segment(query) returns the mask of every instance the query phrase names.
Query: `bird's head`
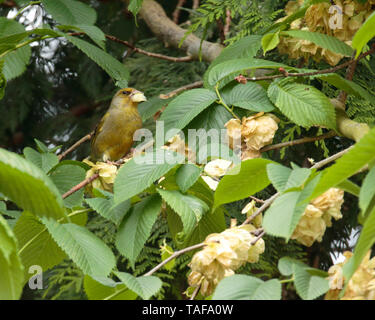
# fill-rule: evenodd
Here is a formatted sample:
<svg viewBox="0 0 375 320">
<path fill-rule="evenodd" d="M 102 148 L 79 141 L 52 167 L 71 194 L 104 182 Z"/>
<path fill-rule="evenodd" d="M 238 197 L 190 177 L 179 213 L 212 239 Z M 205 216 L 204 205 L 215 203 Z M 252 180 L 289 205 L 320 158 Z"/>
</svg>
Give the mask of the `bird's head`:
<svg viewBox="0 0 375 320">
<path fill-rule="evenodd" d="M 133 88 L 125 88 L 118 90 L 113 99 L 112 104 L 117 105 L 115 106 L 132 105 L 138 106 L 136 105 L 140 102 L 147 101 L 145 95 L 141 92 Z"/>
</svg>

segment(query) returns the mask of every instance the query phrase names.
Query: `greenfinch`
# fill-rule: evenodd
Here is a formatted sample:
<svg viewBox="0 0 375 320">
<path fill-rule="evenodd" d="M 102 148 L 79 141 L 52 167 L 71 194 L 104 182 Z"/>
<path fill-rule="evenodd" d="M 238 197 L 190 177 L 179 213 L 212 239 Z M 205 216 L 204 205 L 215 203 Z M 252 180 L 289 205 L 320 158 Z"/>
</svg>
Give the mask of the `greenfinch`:
<svg viewBox="0 0 375 320">
<path fill-rule="evenodd" d="M 105 162 L 118 160 L 128 153 L 133 143 L 133 136 L 136 131 L 142 127 L 142 119 L 138 111 L 138 102 L 147 101 L 143 93 L 133 88 L 123 88 L 116 93 L 111 102 L 110 107 L 97 126 L 93 135 L 91 143 L 91 153 L 90 157 L 92 161 L 100 161 Z"/>
</svg>

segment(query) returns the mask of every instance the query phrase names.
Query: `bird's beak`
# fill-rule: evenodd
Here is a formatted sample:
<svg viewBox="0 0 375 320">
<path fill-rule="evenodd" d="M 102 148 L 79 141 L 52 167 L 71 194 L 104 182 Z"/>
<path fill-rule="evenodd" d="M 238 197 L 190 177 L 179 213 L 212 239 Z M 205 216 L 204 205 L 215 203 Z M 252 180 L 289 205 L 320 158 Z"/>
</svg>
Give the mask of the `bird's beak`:
<svg viewBox="0 0 375 320">
<path fill-rule="evenodd" d="M 139 102 L 147 101 L 147 100 L 145 96 L 142 92 L 138 91 L 133 91 L 130 96 L 131 101 L 134 102 L 138 103 Z"/>
</svg>

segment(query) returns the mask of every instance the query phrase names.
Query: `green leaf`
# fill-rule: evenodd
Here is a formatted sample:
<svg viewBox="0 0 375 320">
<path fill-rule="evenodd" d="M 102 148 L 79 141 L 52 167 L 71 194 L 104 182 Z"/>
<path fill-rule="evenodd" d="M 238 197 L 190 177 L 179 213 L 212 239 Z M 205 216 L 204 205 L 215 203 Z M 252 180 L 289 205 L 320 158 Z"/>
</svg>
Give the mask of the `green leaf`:
<svg viewBox="0 0 375 320">
<path fill-rule="evenodd" d="M 267 93 L 259 84 L 253 82 L 249 82 L 245 84 L 230 84 L 225 87 L 222 92 L 222 97 L 225 102 L 230 105 L 253 111 L 262 112 L 269 112 L 275 109 L 273 105 L 268 98 Z"/>
<path fill-rule="evenodd" d="M 368 209 L 372 210 L 375 204 L 374 202 L 375 200 L 375 167 L 373 167 L 367 175 L 363 182 L 361 189 L 360 187 L 359 200 L 359 207 L 360 207 L 362 211 L 362 215 L 365 216 Z"/>
<path fill-rule="evenodd" d="M 121 254 L 128 258 L 134 270 L 134 268 L 136 259 L 144 246 L 151 233 L 152 226 L 153 226 L 161 209 L 161 198 L 157 195 L 151 195 L 135 205 L 130 213 L 126 215 L 121 224 L 116 235 L 116 246 Z"/>
<path fill-rule="evenodd" d="M 147 300 L 154 295 L 160 290 L 162 285 L 162 281 L 158 278 L 154 276 L 149 276 L 135 277 L 128 273 L 122 272 L 115 272 L 115 275 L 131 290 L 137 294 L 145 300 Z"/>
<path fill-rule="evenodd" d="M 234 275 L 227 277 L 220 281 L 213 295 L 212 300 L 281 300 L 281 285 L 277 279 L 273 279 L 268 281 L 263 281 L 255 277 L 244 275 L 238 274 L 240 275 Z"/>
<path fill-rule="evenodd" d="M 95 10 L 84 3 L 80 1 L 70 0 L 42 0 L 43 5 L 47 12 L 52 15 L 53 19 L 59 23 L 65 25 L 92 25 L 95 23 L 97 15 Z"/>
<path fill-rule="evenodd" d="M 343 269 L 346 284 L 347 284 L 361 263 L 365 256 L 374 244 L 375 242 L 375 206 L 372 210 L 368 216 L 364 224 L 359 238 L 355 247 L 353 255 L 348 262 L 344 264 Z"/>
<path fill-rule="evenodd" d="M 138 106 L 138 110 L 141 116 L 143 121 L 145 121 L 152 117 L 152 116 L 165 106 L 167 106 L 172 99 L 173 98 L 166 99 L 162 99 L 158 97 L 160 96 L 154 96 L 146 101 L 139 104 Z"/>
<path fill-rule="evenodd" d="M 176 181 L 181 191 L 184 193 L 198 180 L 202 171 L 202 168 L 195 166 L 197 165 L 191 164 L 184 164 L 177 170 L 176 175 Z"/>
<path fill-rule="evenodd" d="M 47 226 L 48 230 L 56 242 L 85 274 L 92 276 L 107 276 L 115 266 L 116 262 L 114 254 L 105 243 L 86 228 L 71 223 L 61 224 L 55 221 L 47 221 L 43 218 L 43 223 Z"/>
<path fill-rule="evenodd" d="M 184 162 L 184 156 L 167 150 L 160 149 L 142 156 L 135 157 L 121 167 L 116 177 L 114 184 L 114 197 L 115 203 L 119 203 L 131 198 L 152 185 L 153 182 L 157 180 L 178 164 Z"/>
<path fill-rule="evenodd" d="M 364 47 L 375 35 L 375 12 L 368 17 L 368 18 L 355 35 L 352 41 L 352 46 L 356 51 L 356 59 L 360 55 Z"/>
<path fill-rule="evenodd" d="M 348 178 L 355 174 L 367 164 L 375 160 L 375 128 L 374 128 L 358 142 L 354 146 L 354 147 L 343 156 L 336 161 L 336 163 L 323 171 L 323 175 L 320 181 L 310 199 L 314 199 L 315 198 L 329 189 L 336 186 Z"/>
<path fill-rule="evenodd" d="M 222 62 L 229 60 L 245 58 L 253 58 L 261 48 L 261 42 L 262 36 L 258 35 L 251 35 L 242 38 L 227 47 L 223 49 L 218 57 L 211 63 L 209 67 L 206 71 L 203 77 L 204 85 L 207 89 L 209 87 L 208 82 L 208 77 L 213 67 Z"/>
<path fill-rule="evenodd" d="M 278 263 L 278 267 L 281 273 L 286 276 L 289 276 L 293 274 L 294 279 L 294 283 L 296 287 L 297 292 L 300 297 L 305 300 L 312 300 L 322 295 L 329 290 L 329 285 L 326 272 L 322 272 L 321 270 L 312 268 L 298 260 L 292 258 L 286 257 L 282 257 Z"/>
<path fill-rule="evenodd" d="M 232 44 L 228 46 L 223 49 L 218 57 L 211 63 L 210 67 L 219 63 L 229 60 L 245 58 L 253 58 L 257 53 L 261 47 L 261 42 L 262 36 L 258 35 L 250 35 L 240 39 Z"/>
<path fill-rule="evenodd" d="M 25 269 L 25 275 L 30 276 L 29 272 L 29 266 L 38 265 L 45 271 L 60 263 L 62 260 L 66 258 L 66 254 L 62 251 L 53 239 L 42 222 L 36 217 L 28 212 L 26 210 L 18 220 L 14 228 L 14 232 L 18 240 L 19 246 L 19 254 Z"/>
<path fill-rule="evenodd" d="M 279 164 L 273 163 L 267 165 L 267 173 L 269 178 L 276 189 L 280 192 L 293 188 L 299 187 L 304 184 L 311 174 L 311 170 L 304 168 L 297 168 L 293 170 Z"/>
<path fill-rule="evenodd" d="M 35 143 L 37 148 L 40 153 L 46 153 L 51 152 L 48 148 L 43 142 L 39 140 L 34 138 Z"/>
<path fill-rule="evenodd" d="M 0 100 L 4 97 L 6 85 L 7 84 L 6 79 L 2 71 L 3 69 L 4 62 L 2 61 L 0 61 Z"/>
<path fill-rule="evenodd" d="M 231 161 L 235 164 L 241 163 L 241 160 L 236 154 L 227 144 L 221 143 L 210 143 L 206 144 L 202 142 L 197 151 L 197 157 L 196 161 L 200 164 L 206 164 L 208 159 L 223 159 Z"/>
<path fill-rule="evenodd" d="M 167 207 L 167 217 L 169 229 L 173 240 L 178 248 L 183 248 L 194 245 L 200 243 L 205 240 L 208 235 L 214 233 L 219 233 L 225 230 L 226 226 L 224 214 L 223 210 L 219 208 L 212 213 L 205 214 L 199 222 L 197 226 L 190 235 L 182 234 L 183 230 L 183 225 L 180 216 L 176 214 L 173 210 Z"/>
<path fill-rule="evenodd" d="M 288 31 L 284 31 L 280 34 L 290 36 L 294 38 L 297 38 L 310 41 L 319 46 L 325 49 L 327 49 L 335 53 L 340 54 L 344 56 L 351 57 L 353 54 L 353 49 L 348 45 L 344 42 L 333 36 L 317 32 L 313 32 L 300 30 L 292 30 Z"/>
<path fill-rule="evenodd" d="M 215 103 L 212 105 L 203 112 L 200 113 L 193 121 L 189 123 L 188 128 L 197 130 L 202 129 L 206 130 L 208 132 L 212 129 L 216 129 L 220 130 L 225 128 L 224 126 L 233 116 L 221 105 Z"/>
<path fill-rule="evenodd" d="M 312 126 L 323 126 L 327 128 L 336 129 L 336 116 L 334 107 L 328 98 L 319 90 L 311 86 L 303 84 L 275 81 L 269 86 L 268 94 L 272 102 L 279 108 L 282 113 L 295 123 L 306 128 L 310 128 Z"/>
<path fill-rule="evenodd" d="M 105 39 L 106 41 L 105 35 L 102 30 L 95 26 L 91 25 L 77 24 L 79 25 L 64 25 L 58 26 L 59 29 L 64 30 L 75 30 L 79 32 L 83 32 L 102 49 L 105 50 Z"/>
<path fill-rule="evenodd" d="M 264 215 L 263 226 L 266 232 L 274 236 L 284 237 L 288 241 L 300 219 L 305 209 L 308 204 L 308 200 L 321 176 L 317 176 L 308 183 L 302 191 L 293 191 L 283 194 L 276 199 Z"/>
<path fill-rule="evenodd" d="M 56 168 L 54 168 L 50 175 L 50 177 L 62 195 L 68 191 L 73 187 L 77 185 L 84 180 L 86 175 L 86 171 L 81 167 L 77 165 L 66 164 L 62 164 Z M 64 200 L 64 205 L 69 208 L 76 206 L 81 206 L 83 200 L 84 190 L 83 188 L 77 191 L 65 199 Z"/>
<path fill-rule="evenodd" d="M 262 47 L 264 54 L 264 56 L 267 52 L 272 50 L 276 48 L 280 41 L 279 32 L 275 32 L 277 33 L 270 33 L 263 36 L 262 41 Z"/>
<path fill-rule="evenodd" d="M 227 173 L 221 180 L 215 192 L 215 203 L 214 207 L 217 207 L 222 204 L 232 202 L 243 199 L 256 193 L 262 190 L 269 185 L 270 182 L 268 178 L 266 168 L 267 164 L 272 163 L 272 161 L 264 159 L 251 159 L 242 162 L 227 172 Z M 241 185 L 241 189 L 237 187 Z"/>
<path fill-rule="evenodd" d="M 197 116 L 217 99 L 216 93 L 212 91 L 205 89 L 195 89 L 184 92 L 180 95 L 170 102 L 168 106 L 162 114 L 159 121 L 164 121 L 164 125 L 165 137 L 164 141 L 166 141 L 173 137 L 177 133 L 172 131 L 168 132 L 171 129 L 183 129 Z"/>
<path fill-rule="evenodd" d="M 120 282 L 116 282 L 111 279 L 107 278 L 101 278 L 95 277 L 93 278 L 85 274 L 84 281 L 84 289 L 89 300 L 135 300 L 137 296 L 134 292 L 128 289 L 124 284 Z"/>
<path fill-rule="evenodd" d="M 23 273 L 24 269 L 17 251 L 17 240 L 14 234 L 4 218 L 0 214 L 0 300 L 15 300 L 19 299 L 22 293 L 24 277 Z"/>
<path fill-rule="evenodd" d="M 122 87 L 127 86 L 127 82 L 129 78 L 129 72 L 127 68 L 120 62 L 107 53 L 96 46 L 76 37 L 70 36 L 61 32 L 60 34 L 64 37 L 70 42 L 83 52 L 91 59 L 96 63 L 113 79 L 118 82 L 120 82 Z"/>
<path fill-rule="evenodd" d="M 372 103 L 375 103 L 375 97 L 367 90 L 361 87 L 361 86 L 354 82 L 346 79 L 335 73 L 331 73 L 333 74 L 324 74 L 312 76 L 309 78 L 317 78 L 330 84 L 331 84 L 337 88 L 343 90 L 349 94 L 365 99 Z"/>
<path fill-rule="evenodd" d="M 113 193 L 108 193 L 106 198 L 99 198 L 85 199 L 85 202 L 94 210 L 100 214 L 100 215 L 116 224 L 118 227 L 124 217 L 128 212 L 130 208 L 130 200 L 127 200 L 115 205 Z"/>
<path fill-rule="evenodd" d="M 287 70 L 293 69 L 288 66 L 283 64 L 265 60 L 257 59 L 236 59 L 232 60 L 226 61 L 217 65 L 213 67 L 208 76 L 208 85 L 213 86 L 226 77 L 232 75 L 234 80 L 234 76 L 245 70 L 252 69 L 262 68 L 269 69 L 277 69 L 281 67 Z"/>
<path fill-rule="evenodd" d="M 45 175 L 40 169 L 20 156 L 16 154 L 0 148 L 0 192 L 14 202 L 20 207 L 40 217 L 45 217 L 57 219 L 66 217 L 65 211 L 60 193 L 50 178 Z"/>
<path fill-rule="evenodd" d="M 361 188 L 357 185 L 349 180 L 345 180 L 336 186 L 338 187 L 338 188 L 343 190 L 346 192 L 350 193 L 355 196 L 358 197 L 360 196 L 360 192 Z"/>
<path fill-rule="evenodd" d="M 278 192 L 282 192 L 285 190 L 285 186 L 287 183 L 292 171 L 293 170 L 289 168 L 284 166 L 277 163 L 272 163 L 267 165 L 267 174 L 270 180 L 275 188 Z"/>
<path fill-rule="evenodd" d="M 51 153 L 40 153 L 33 149 L 29 147 L 25 147 L 23 151 L 24 155 L 26 159 L 27 160 L 31 162 L 41 169 L 42 169 L 43 172 L 47 173 L 56 165 L 57 165 L 59 161 L 57 156 L 55 154 Z"/>
<path fill-rule="evenodd" d="M 161 196 L 166 202 L 180 217 L 182 221 L 183 225 L 183 231 L 185 235 L 190 235 L 204 215 L 209 209 L 208 205 L 203 201 L 196 197 L 191 195 L 185 195 L 178 191 L 174 190 L 170 191 L 161 189 L 157 189 L 157 190 Z"/>
<path fill-rule="evenodd" d="M 30 60 L 31 54 L 31 50 L 29 44 L 9 53 L 3 58 L 0 60 L 4 61 L 3 72 L 5 77 L 8 81 L 19 76 L 26 70 L 26 66 Z M 18 38 L 12 41 L 18 40 L 11 45 L 11 47 L 14 47 L 27 36 L 23 25 L 13 20 L 8 19 L 4 17 L 0 17 L 0 37 L 14 35 Z M 10 50 L 9 43 L 4 42 L 9 47 L 2 51 Z M 1 43 L 8 40 L 4 39 Z"/>
<path fill-rule="evenodd" d="M 130 2 L 128 6 L 128 10 L 133 13 L 134 16 L 136 16 L 141 8 L 143 3 L 143 0 L 130 0 Z"/>
<path fill-rule="evenodd" d="M 297 264 L 294 264 L 294 281 L 298 295 L 305 300 L 313 300 L 327 292 L 329 289 L 329 285 L 328 280 L 322 277 L 313 275 L 304 268 Z"/>
</svg>

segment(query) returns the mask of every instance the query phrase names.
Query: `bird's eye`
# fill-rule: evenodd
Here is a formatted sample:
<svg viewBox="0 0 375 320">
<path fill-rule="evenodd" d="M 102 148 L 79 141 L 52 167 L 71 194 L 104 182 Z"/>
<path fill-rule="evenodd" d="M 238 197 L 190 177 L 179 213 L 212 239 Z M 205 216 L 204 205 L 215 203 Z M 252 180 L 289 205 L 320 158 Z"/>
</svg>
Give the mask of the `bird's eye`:
<svg viewBox="0 0 375 320">
<path fill-rule="evenodd" d="M 130 93 L 129 91 L 122 91 L 122 94 L 127 95 L 131 94 Z"/>
</svg>

